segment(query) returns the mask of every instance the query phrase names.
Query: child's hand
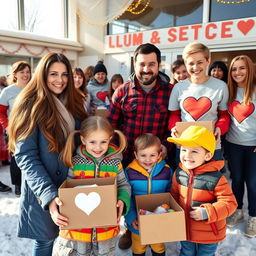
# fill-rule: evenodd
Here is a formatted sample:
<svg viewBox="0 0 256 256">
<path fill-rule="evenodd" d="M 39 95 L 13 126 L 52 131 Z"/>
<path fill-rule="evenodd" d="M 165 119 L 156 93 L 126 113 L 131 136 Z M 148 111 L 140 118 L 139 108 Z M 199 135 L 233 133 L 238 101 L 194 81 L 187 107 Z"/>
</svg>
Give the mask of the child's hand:
<svg viewBox="0 0 256 256">
<path fill-rule="evenodd" d="M 58 206 L 62 205 L 62 203 L 58 197 L 57 197 L 51 201 L 49 205 L 49 211 L 51 215 L 51 217 L 53 221 L 57 226 L 64 227 L 68 225 L 68 218 L 65 217 L 59 213 Z"/>
<path fill-rule="evenodd" d="M 123 213 L 124 203 L 122 200 L 118 200 L 117 202 L 118 214 L 117 213 L 118 217 L 117 215 L 117 221 L 118 225 L 119 225 L 122 214 Z"/>
<path fill-rule="evenodd" d="M 175 138 L 178 136 L 178 132 L 176 128 L 176 126 L 172 128 L 171 131 L 171 136 Z"/>
<path fill-rule="evenodd" d="M 139 229 L 138 225 L 138 221 L 136 218 L 132 223 L 132 227 L 137 230 Z"/>
<path fill-rule="evenodd" d="M 201 209 L 200 211 L 200 207 L 193 207 L 191 208 L 194 210 L 190 211 L 190 217 L 195 220 L 198 221 L 202 220 L 203 219 Z"/>
</svg>

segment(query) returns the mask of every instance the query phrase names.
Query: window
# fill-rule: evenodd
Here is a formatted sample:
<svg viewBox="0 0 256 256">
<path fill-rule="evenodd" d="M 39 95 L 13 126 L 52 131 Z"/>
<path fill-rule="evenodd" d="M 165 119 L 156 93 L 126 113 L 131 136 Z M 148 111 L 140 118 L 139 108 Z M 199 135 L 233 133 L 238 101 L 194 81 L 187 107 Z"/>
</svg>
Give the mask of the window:
<svg viewBox="0 0 256 256">
<path fill-rule="evenodd" d="M 213 0 L 211 0 L 210 13 L 210 20 L 211 22 L 225 20 L 237 19 L 241 18 L 250 17 L 254 17 L 256 12 L 256 5 L 254 0 L 249 1 L 251 2 L 246 2 L 238 4 L 222 4 L 217 2 Z"/>
<path fill-rule="evenodd" d="M 151 0 L 150 4 L 144 12 L 138 15 L 136 15 L 126 12 L 115 22 L 109 24 L 109 34 L 131 33 L 134 32 L 146 30 L 185 25 L 202 23 L 203 7 L 203 0 L 181 0 L 177 1 L 155 0 Z"/>
<path fill-rule="evenodd" d="M 54 37 L 63 38 L 64 36 L 64 11 L 63 0 L 53 0 L 55 1 L 49 0 L 24 0 L 25 26 L 25 30 L 31 32 L 42 35 L 46 35 L 50 37 Z"/>
<path fill-rule="evenodd" d="M 15 30 L 23 30 L 37 34 L 52 37 L 62 38 L 67 37 L 67 6 L 68 0 L 14 0 L 0 0 L 1 11 L 0 20 L 0 29 Z"/>
<path fill-rule="evenodd" d="M 17 0 L 7 0 L 9 1 L 4 0 L 0 0 L 1 11 L 0 18 L 0 29 L 11 30 L 17 30 L 18 28 L 18 17 L 17 12 L 18 14 Z"/>
</svg>

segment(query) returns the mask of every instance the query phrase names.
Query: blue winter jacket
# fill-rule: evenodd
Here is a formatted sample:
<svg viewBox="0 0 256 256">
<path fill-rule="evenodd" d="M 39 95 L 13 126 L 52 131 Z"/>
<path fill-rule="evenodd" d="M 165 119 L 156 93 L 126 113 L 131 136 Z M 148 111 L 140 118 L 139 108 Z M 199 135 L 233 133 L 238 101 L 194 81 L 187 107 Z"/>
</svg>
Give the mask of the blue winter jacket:
<svg viewBox="0 0 256 256">
<path fill-rule="evenodd" d="M 48 142 L 46 138 L 38 127 L 36 127 L 32 134 L 24 140 L 20 141 L 16 144 L 15 157 L 17 163 L 22 172 L 22 187 L 20 203 L 20 210 L 18 228 L 18 236 L 28 238 L 39 240 L 50 240 L 55 239 L 58 235 L 59 227 L 55 225 L 50 216 L 48 209 L 48 205 L 58 194 L 58 188 L 67 177 L 68 169 L 59 158 L 59 154 L 55 152 L 48 152 Z M 76 121 L 76 129 L 79 129 L 80 123 Z"/>
<path fill-rule="evenodd" d="M 134 233 L 139 234 L 138 230 L 137 230 L 132 227 L 132 223 L 137 217 L 135 197 L 137 195 L 142 195 L 160 193 L 169 192 L 171 184 L 172 176 L 172 171 L 170 167 L 166 163 L 164 160 L 160 160 L 155 166 L 150 175 L 145 168 L 139 165 L 138 161 L 136 159 L 131 163 L 129 164 L 125 171 L 127 179 L 131 186 L 131 194 L 132 192 L 130 209 L 128 213 L 125 217 L 126 222 L 130 231 Z"/>
</svg>

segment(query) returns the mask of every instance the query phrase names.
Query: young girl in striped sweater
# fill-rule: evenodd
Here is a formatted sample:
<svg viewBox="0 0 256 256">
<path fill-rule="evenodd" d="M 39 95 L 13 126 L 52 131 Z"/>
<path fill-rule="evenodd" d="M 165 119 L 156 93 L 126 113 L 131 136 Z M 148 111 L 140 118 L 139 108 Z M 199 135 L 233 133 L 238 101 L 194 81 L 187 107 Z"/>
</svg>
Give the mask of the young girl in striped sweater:
<svg viewBox="0 0 256 256">
<path fill-rule="evenodd" d="M 117 223 L 119 223 L 122 214 L 127 214 L 130 204 L 130 187 L 126 180 L 121 162 L 122 159 L 121 154 L 126 145 L 126 139 L 122 132 L 113 129 L 109 123 L 105 118 L 98 116 L 91 116 L 82 122 L 80 131 L 75 131 L 69 136 L 62 155 L 64 163 L 70 167 L 69 172 L 69 178 L 82 179 L 113 177 L 117 177 L 117 204 L 118 216 Z M 120 230 L 119 226 L 99 228 L 86 228 L 86 222 L 85 227 L 79 230 L 60 230 L 59 236 L 54 246 L 54 250 L 53 255 L 106 255 L 115 256 L 116 238 Z M 79 132 L 82 143 L 77 149 L 76 155 L 72 158 L 74 135 Z M 118 148 L 110 143 L 112 137 L 115 133 L 118 135 L 120 144 Z M 67 218 L 63 217 L 57 224 L 62 227 L 67 226 Z"/>
</svg>

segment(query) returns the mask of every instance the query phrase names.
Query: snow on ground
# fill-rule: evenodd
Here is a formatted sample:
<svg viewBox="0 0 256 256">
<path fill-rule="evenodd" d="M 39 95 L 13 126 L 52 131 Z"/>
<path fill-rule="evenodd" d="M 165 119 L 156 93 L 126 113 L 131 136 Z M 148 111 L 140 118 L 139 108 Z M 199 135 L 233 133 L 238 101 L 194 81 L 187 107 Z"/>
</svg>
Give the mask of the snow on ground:
<svg viewBox="0 0 256 256">
<path fill-rule="evenodd" d="M 0 194 L 0 256 L 30 256 L 33 244 L 33 240 L 17 238 L 16 234 L 17 228 L 17 224 L 19 204 L 19 198 L 15 197 L 15 195 L 12 191 L 12 193 Z M 227 229 L 227 236 L 225 240 L 220 243 L 217 251 L 216 256 L 256 256 L 256 238 L 248 238 L 244 236 L 243 232 L 246 222 L 238 223 L 238 227 Z M 9 166 L 5 167 L 0 167 L 0 181 L 10 186 L 11 186 L 9 170 Z M 174 242 L 175 243 L 166 243 L 167 249 L 166 256 L 177 256 L 179 253 L 179 244 Z M 132 254 L 130 249 L 126 250 L 121 250 L 117 247 L 116 254 L 118 256 L 131 256 Z M 148 250 L 146 256 L 151 255 L 149 248 Z M 247 211 L 245 214 L 247 219 L 248 216 Z M 12 185 L 13 190 L 14 192 L 14 188 Z M 123 231 L 123 224 L 122 229 Z"/>
</svg>

